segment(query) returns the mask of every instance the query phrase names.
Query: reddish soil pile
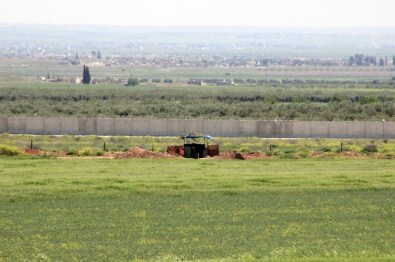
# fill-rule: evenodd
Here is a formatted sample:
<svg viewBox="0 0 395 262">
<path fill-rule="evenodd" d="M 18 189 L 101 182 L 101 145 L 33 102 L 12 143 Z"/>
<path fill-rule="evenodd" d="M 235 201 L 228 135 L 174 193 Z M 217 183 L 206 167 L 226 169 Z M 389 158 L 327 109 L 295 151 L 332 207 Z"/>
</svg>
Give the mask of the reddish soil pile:
<svg viewBox="0 0 395 262">
<path fill-rule="evenodd" d="M 46 152 L 41 150 L 35 149 L 23 149 L 26 154 L 33 155 L 44 155 L 45 153 Z"/>
<path fill-rule="evenodd" d="M 50 156 L 67 159 L 77 159 L 81 158 L 88 159 L 86 158 L 93 159 L 103 158 L 118 159 L 147 158 L 180 159 L 184 156 L 170 154 L 159 152 L 155 152 L 141 148 L 135 147 L 136 148 L 131 148 L 127 151 L 123 152 L 109 152 L 102 156 L 68 156 L 64 151 L 57 152 L 45 151 L 37 149 L 22 149 L 26 154 L 34 156 Z M 345 151 L 331 155 L 328 155 L 324 153 L 313 151 L 309 153 L 308 157 L 315 158 L 331 158 L 335 157 L 352 158 L 356 158 L 361 159 L 365 158 L 378 159 L 394 159 L 395 157 L 391 155 L 378 154 L 374 154 L 368 155 L 356 152 Z M 230 151 L 221 153 L 217 156 L 211 157 L 214 159 L 228 159 L 243 160 L 262 159 L 271 158 L 263 153 L 255 152 L 243 153 L 235 151 Z M 170 153 L 175 153 L 173 149 Z M 179 147 L 179 149 L 183 149 L 183 147 Z"/>
<path fill-rule="evenodd" d="M 127 151 L 119 153 L 114 153 L 114 158 L 117 159 L 121 159 L 140 158 L 177 158 L 177 156 L 170 155 L 165 153 L 157 152 L 150 151 L 142 148 L 136 147 L 134 148 L 132 148 Z"/>
</svg>

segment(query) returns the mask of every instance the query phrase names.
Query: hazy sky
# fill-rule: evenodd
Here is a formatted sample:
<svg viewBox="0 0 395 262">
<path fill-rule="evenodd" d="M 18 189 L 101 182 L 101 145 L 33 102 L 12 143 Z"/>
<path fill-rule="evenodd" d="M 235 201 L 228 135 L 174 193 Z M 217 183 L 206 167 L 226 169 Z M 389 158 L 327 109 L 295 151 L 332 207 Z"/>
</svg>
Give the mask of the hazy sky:
<svg viewBox="0 0 395 262">
<path fill-rule="evenodd" d="M 127 25 L 180 26 L 263 26 L 267 27 L 274 26 L 316 27 L 385 26 L 395 27 L 395 0 L 0 0 L 1 13 L 0 18 L 0 24 L 82 24 Z"/>
</svg>

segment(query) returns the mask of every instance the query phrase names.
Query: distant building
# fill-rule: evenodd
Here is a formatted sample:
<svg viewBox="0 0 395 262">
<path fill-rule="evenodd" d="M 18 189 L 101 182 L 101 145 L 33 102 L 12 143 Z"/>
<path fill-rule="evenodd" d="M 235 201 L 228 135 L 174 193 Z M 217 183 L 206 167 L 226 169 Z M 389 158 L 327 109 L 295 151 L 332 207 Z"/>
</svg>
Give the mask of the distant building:
<svg viewBox="0 0 395 262">
<path fill-rule="evenodd" d="M 187 83 L 192 85 L 196 85 L 205 86 L 206 84 L 207 83 L 200 79 L 189 79 Z"/>
<path fill-rule="evenodd" d="M 233 80 L 225 79 L 221 80 L 223 81 L 218 81 L 216 84 L 220 86 L 231 85 L 235 85 Z"/>
</svg>

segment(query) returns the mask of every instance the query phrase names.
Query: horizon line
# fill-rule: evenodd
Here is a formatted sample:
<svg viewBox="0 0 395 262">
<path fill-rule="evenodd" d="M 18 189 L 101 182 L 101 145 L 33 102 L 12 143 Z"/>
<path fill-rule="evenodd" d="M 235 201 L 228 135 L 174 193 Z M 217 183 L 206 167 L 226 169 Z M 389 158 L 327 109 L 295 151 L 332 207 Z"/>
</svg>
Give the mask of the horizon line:
<svg viewBox="0 0 395 262">
<path fill-rule="evenodd" d="M 277 28 L 285 29 L 289 28 L 293 29 L 297 28 L 302 29 L 349 29 L 356 28 L 360 29 L 369 28 L 378 28 L 395 29 L 395 25 L 384 26 L 382 25 L 374 25 L 364 26 L 360 25 L 340 26 L 294 26 L 272 25 L 268 26 L 258 25 L 131 25 L 109 24 L 93 24 L 61 23 L 4 23 L 0 22 L 0 26 L 64 26 L 77 27 L 81 26 L 92 27 L 125 27 L 123 28 L 132 27 L 140 27 L 163 28 L 224 28 L 268 28 L 266 29 Z"/>
</svg>

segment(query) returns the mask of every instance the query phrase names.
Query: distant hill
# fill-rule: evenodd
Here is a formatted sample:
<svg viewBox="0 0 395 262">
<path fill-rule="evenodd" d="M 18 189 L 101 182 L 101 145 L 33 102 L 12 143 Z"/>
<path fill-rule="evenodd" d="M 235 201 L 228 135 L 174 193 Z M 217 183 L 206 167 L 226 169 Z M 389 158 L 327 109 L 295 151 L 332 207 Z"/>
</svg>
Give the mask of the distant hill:
<svg viewBox="0 0 395 262">
<path fill-rule="evenodd" d="M 115 53 L 134 53 L 139 52 L 154 53 L 226 53 L 243 54 L 258 53 L 263 54 L 268 53 L 273 54 L 280 53 L 291 56 L 328 55 L 346 56 L 358 53 L 367 53 L 378 56 L 392 54 L 395 47 L 395 28 L 271 28 L 249 27 L 133 27 L 111 26 L 88 26 L 82 25 L 78 26 L 38 25 L 14 25 L 0 24 L 0 33 L 2 40 L 0 44 L 0 50 L 11 46 L 18 45 L 40 44 L 53 46 L 55 52 L 60 52 L 70 46 L 80 49 L 91 50 L 103 49 Z"/>
</svg>

